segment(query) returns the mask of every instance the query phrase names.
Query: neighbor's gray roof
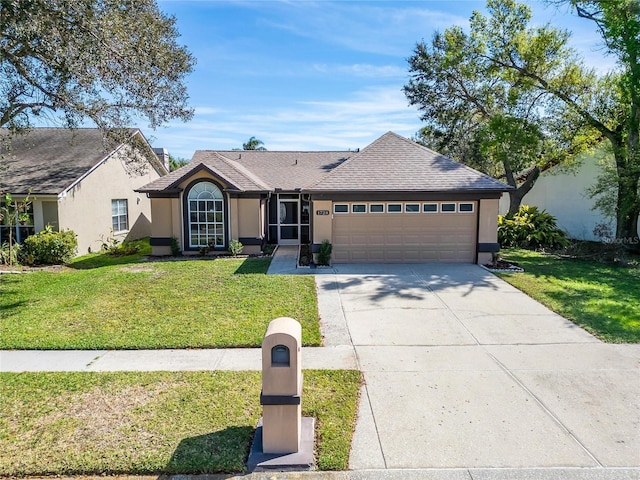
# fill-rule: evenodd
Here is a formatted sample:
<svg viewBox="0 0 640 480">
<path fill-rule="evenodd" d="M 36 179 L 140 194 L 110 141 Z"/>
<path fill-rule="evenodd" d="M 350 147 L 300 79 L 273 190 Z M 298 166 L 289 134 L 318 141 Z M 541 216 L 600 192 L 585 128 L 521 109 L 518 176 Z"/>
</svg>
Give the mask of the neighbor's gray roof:
<svg viewBox="0 0 640 480">
<path fill-rule="evenodd" d="M 140 192 L 154 192 L 171 190 L 198 170 L 205 169 L 218 176 L 230 185 L 232 190 L 245 191 L 272 191 L 277 188 L 288 191 L 302 189 L 316 182 L 349 157 L 354 152 L 339 151 L 304 152 L 300 151 L 226 151 L 198 150 L 194 155 L 189 164 L 139 189 Z"/>
<path fill-rule="evenodd" d="M 12 135 L 8 150 L 5 143 L 9 137 L 8 130 L 0 130 L 0 154 L 5 168 L 0 175 L 0 191 L 7 191 L 16 194 L 26 194 L 30 190 L 35 195 L 56 195 L 62 192 L 114 151 L 115 146 L 109 148 L 104 140 L 103 132 L 95 128 L 80 128 L 71 130 L 64 128 L 32 128 L 24 134 Z M 131 130 L 132 135 L 138 132 L 135 128 Z"/>
<path fill-rule="evenodd" d="M 505 191 L 510 188 L 503 183 L 458 162 L 442 155 L 392 132 L 388 132 L 335 169 L 327 176 L 306 189 L 311 192 L 365 191 L 374 192 L 397 191 L 401 192 L 422 191 L 437 192 L 460 191 Z"/>
</svg>

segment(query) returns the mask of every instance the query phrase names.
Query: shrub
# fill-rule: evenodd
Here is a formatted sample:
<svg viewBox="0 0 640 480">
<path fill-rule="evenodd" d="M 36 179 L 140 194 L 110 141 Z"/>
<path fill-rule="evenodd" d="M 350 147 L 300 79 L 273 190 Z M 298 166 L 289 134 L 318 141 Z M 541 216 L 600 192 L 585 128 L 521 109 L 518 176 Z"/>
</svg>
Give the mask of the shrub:
<svg viewBox="0 0 640 480">
<path fill-rule="evenodd" d="M 125 242 L 109 247 L 106 251 L 107 254 L 113 256 L 126 256 L 133 255 L 137 253 L 142 249 L 142 245 L 138 242 Z"/>
<path fill-rule="evenodd" d="M 317 257 L 319 265 L 329 265 L 331 257 L 332 250 L 332 246 L 328 239 L 323 241 L 318 252 L 318 257 Z"/>
<path fill-rule="evenodd" d="M 240 241 L 236 240 L 231 240 L 229 244 L 228 251 L 229 251 L 231 255 L 236 256 L 240 255 L 242 252 L 244 247 L 242 243 Z"/>
<path fill-rule="evenodd" d="M 10 247 L 9 243 L 5 241 L 0 247 L 0 265 L 18 265 L 18 257 L 20 253 L 20 244 L 15 244 Z"/>
<path fill-rule="evenodd" d="M 262 249 L 262 253 L 265 255 L 272 255 L 272 254 L 275 249 L 277 245 L 275 244 L 265 244 Z"/>
<path fill-rule="evenodd" d="M 522 205 L 514 216 L 498 216 L 498 238 L 499 242 L 502 247 L 516 247 L 536 249 L 539 248 L 554 248 L 567 246 L 569 242 L 565 234 L 557 225 L 555 217 L 545 211 L 540 211 L 534 206 Z"/>
<path fill-rule="evenodd" d="M 170 247 L 172 256 L 176 256 L 180 255 L 180 249 L 178 237 L 172 236 L 171 239 Z"/>
<path fill-rule="evenodd" d="M 27 237 L 23 242 L 20 256 L 25 263 L 32 265 L 50 265 L 68 263 L 75 255 L 77 251 L 77 241 L 76 234 L 71 230 L 54 231 L 49 225 L 44 230 L 34 235 Z"/>
<path fill-rule="evenodd" d="M 112 235 L 109 239 L 102 241 L 101 250 L 105 254 L 118 257 L 121 256 L 126 256 L 133 255 L 139 252 L 143 247 L 142 243 L 138 241 L 126 242 L 121 242 Z"/>
</svg>

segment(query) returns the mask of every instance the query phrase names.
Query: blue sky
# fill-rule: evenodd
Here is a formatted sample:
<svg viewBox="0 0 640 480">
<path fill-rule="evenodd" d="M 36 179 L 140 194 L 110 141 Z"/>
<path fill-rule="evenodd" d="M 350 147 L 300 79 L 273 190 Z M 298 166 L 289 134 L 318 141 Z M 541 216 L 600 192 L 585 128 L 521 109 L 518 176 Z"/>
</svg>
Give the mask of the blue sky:
<svg viewBox="0 0 640 480">
<path fill-rule="evenodd" d="M 239 149 L 252 135 L 262 140 L 268 150 L 342 150 L 362 148 L 389 130 L 410 138 L 421 126 L 417 109 L 409 106 L 401 90 L 408 80 L 407 60 L 418 41 L 431 39 L 434 32 L 456 24 L 465 27 L 473 10 L 484 10 L 485 2 L 469 0 L 429 1 L 376 1 L 354 0 L 329 1 L 211 0 L 159 0 L 160 9 L 176 17 L 181 39 L 198 60 L 195 70 L 188 80 L 190 103 L 195 109 L 195 116 L 188 124 L 177 121 L 153 131 L 142 122 L 139 126 L 155 147 L 166 147 L 173 156 L 190 159 L 196 149 Z M 593 24 L 570 14 L 566 8 L 547 7 L 542 2 L 531 2 L 536 23 L 549 22 L 575 32 L 572 41 L 589 66 L 603 70 L 613 67 L 613 59 L 604 57 Z"/>
</svg>

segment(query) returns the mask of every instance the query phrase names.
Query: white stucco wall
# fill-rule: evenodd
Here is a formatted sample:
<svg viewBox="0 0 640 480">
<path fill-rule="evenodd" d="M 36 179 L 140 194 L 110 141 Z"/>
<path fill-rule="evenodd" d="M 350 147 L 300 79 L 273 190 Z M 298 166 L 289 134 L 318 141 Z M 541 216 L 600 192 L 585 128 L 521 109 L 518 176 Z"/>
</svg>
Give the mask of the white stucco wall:
<svg viewBox="0 0 640 480">
<path fill-rule="evenodd" d="M 94 252 L 99 250 L 103 239 L 108 239 L 111 235 L 112 222 L 111 201 L 117 199 L 127 199 L 129 230 L 113 236 L 122 241 L 151 236 L 151 213 L 150 200 L 143 194 L 134 192 L 134 190 L 160 177 L 159 173 L 147 162 L 146 172 L 141 174 L 132 170 L 126 159 L 132 156 L 129 147 L 123 147 L 108 158 L 84 178 L 58 198 L 59 229 L 72 229 L 77 235 L 79 256 L 88 253 L 89 249 Z"/>
<path fill-rule="evenodd" d="M 542 173 L 533 188 L 524 198 L 522 202 L 523 205 L 534 205 L 541 209 L 545 210 L 556 217 L 558 226 L 567 232 L 570 237 L 582 240 L 600 240 L 593 235 L 593 230 L 596 225 L 602 223 L 610 225 L 615 232 L 615 220 L 604 216 L 600 211 L 592 209 L 595 201 L 586 195 L 586 190 L 594 184 L 601 171 L 597 158 L 592 156 L 587 156 L 575 172 L 559 172 L 553 169 Z M 509 196 L 505 193 L 500 202 L 500 213 L 505 214 L 509 208 Z"/>
</svg>

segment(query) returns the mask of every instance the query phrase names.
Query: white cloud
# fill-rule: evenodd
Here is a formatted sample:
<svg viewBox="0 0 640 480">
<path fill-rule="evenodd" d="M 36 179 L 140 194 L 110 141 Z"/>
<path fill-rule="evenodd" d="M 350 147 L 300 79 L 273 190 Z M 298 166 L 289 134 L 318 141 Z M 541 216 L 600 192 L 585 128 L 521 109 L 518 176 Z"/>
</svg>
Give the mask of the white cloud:
<svg viewBox="0 0 640 480">
<path fill-rule="evenodd" d="M 393 65 L 382 65 L 360 64 L 345 65 L 335 64 L 314 64 L 313 70 L 320 73 L 332 75 L 346 75 L 355 77 L 372 78 L 406 77 L 407 73 L 407 68 Z"/>
<path fill-rule="evenodd" d="M 412 6 L 407 8 L 407 2 L 397 6 L 386 6 L 363 2 L 298 2 L 287 4 L 279 4 L 278 20 L 265 20 L 266 24 L 304 38 L 310 38 L 356 51 L 403 57 L 413 45 L 435 29 L 444 29 L 453 25 L 468 25 L 468 17 L 431 9 Z"/>
<path fill-rule="evenodd" d="M 213 107 L 198 106 L 200 107 L 195 107 L 195 115 L 206 115 L 217 114 L 221 112 L 221 109 Z"/>
<path fill-rule="evenodd" d="M 262 140 L 268 150 L 341 150 L 362 148 L 389 130 L 408 137 L 414 134 L 421 126 L 416 108 L 409 107 L 403 94 L 397 86 L 368 88 L 352 93 L 348 98 L 331 101 L 302 101 L 277 108 L 272 107 L 264 108 L 258 106 L 250 112 L 236 112 L 211 109 L 205 106 L 196 108 L 196 115 L 190 124 L 174 124 L 167 128 L 153 132 L 149 136 L 155 136 L 154 146 L 164 146 L 175 156 L 190 158 L 197 149 L 225 149 L 240 148 L 249 137 L 254 136 Z"/>
</svg>

